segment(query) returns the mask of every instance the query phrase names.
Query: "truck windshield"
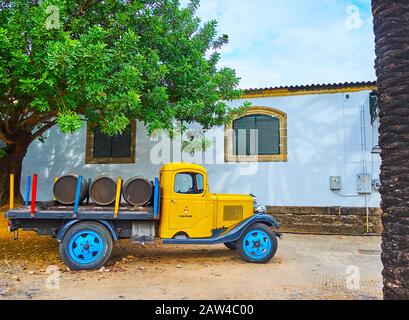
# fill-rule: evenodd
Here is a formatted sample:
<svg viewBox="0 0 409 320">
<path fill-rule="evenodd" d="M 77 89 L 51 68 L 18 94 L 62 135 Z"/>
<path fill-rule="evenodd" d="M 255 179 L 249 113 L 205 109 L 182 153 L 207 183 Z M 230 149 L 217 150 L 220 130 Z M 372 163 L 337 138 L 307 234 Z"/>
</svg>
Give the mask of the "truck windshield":
<svg viewBox="0 0 409 320">
<path fill-rule="evenodd" d="M 175 182 L 175 192 L 181 194 L 202 194 L 204 191 L 204 179 L 203 175 L 194 173 L 180 173 L 176 175 Z"/>
</svg>

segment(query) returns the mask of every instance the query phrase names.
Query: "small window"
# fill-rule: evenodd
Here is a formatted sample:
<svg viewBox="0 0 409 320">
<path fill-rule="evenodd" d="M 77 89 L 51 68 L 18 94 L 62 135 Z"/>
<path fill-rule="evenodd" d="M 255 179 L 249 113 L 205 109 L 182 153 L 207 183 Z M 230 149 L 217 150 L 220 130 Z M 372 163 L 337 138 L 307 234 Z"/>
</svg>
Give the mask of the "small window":
<svg viewBox="0 0 409 320">
<path fill-rule="evenodd" d="M 112 136 L 108 136 L 102 133 L 98 127 L 92 129 L 88 127 L 87 144 L 87 164 L 111 164 L 134 163 L 135 159 L 136 129 L 136 125 L 129 125 L 121 135 Z"/>
<path fill-rule="evenodd" d="M 181 194 L 202 194 L 204 191 L 204 179 L 203 175 L 199 174 L 191 173 L 181 173 L 176 175 L 174 189 L 176 193 Z"/>
<path fill-rule="evenodd" d="M 196 175 L 196 180 L 197 192 L 200 194 L 204 192 L 204 179 L 203 175 L 199 174 Z"/>
<path fill-rule="evenodd" d="M 104 135 L 98 127 L 94 129 L 94 152 L 93 157 L 98 159 L 99 158 L 126 158 L 130 157 L 131 153 L 131 128 L 128 126 L 122 135 L 110 136 Z"/>
<path fill-rule="evenodd" d="M 370 95 L 370 105 L 371 121 L 373 125 L 377 119 L 379 115 L 378 100 L 378 96 L 376 92 L 372 92 Z"/>
</svg>

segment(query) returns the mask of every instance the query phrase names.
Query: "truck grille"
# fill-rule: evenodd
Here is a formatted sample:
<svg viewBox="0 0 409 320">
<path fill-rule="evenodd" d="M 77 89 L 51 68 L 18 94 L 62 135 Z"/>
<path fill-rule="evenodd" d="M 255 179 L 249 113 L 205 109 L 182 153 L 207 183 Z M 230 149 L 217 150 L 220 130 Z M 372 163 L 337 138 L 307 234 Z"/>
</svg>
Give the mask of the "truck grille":
<svg viewBox="0 0 409 320">
<path fill-rule="evenodd" d="M 224 221 L 239 221 L 243 219 L 243 206 L 225 206 L 224 209 Z"/>
</svg>

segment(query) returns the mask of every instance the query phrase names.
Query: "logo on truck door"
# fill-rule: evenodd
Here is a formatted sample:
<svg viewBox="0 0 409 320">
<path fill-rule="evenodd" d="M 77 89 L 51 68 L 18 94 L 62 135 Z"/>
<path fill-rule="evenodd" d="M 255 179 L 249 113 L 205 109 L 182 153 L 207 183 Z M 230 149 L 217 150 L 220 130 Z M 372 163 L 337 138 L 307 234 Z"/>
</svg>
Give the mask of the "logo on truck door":
<svg viewBox="0 0 409 320">
<path fill-rule="evenodd" d="M 193 216 L 189 214 L 189 210 L 187 206 L 186 206 L 184 210 L 184 214 L 179 216 L 181 218 L 193 218 Z"/>
</svg>

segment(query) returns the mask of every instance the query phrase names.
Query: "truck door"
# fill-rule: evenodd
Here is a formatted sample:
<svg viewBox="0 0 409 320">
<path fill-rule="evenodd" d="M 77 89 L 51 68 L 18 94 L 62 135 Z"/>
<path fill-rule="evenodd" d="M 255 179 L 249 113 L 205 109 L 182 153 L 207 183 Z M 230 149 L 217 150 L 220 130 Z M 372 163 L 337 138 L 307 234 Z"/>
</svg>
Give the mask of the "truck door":
<svg viewBox="0 0 409 320">
<path fill-rule="evenodd" d="M 175 230 L 175 234 L 180 232 L 184 232 L 191 238 L 203 238 L 212 236 L 213 222 L 213 218 L 209 213 L 207 209 L 207 184 L 206 177 L 204 174 L 197 172 L 180 172 L 175 174 L 174 181 L 174 186 L 171 198 L 170 211 L 169 228 Z"/>
</svg>

